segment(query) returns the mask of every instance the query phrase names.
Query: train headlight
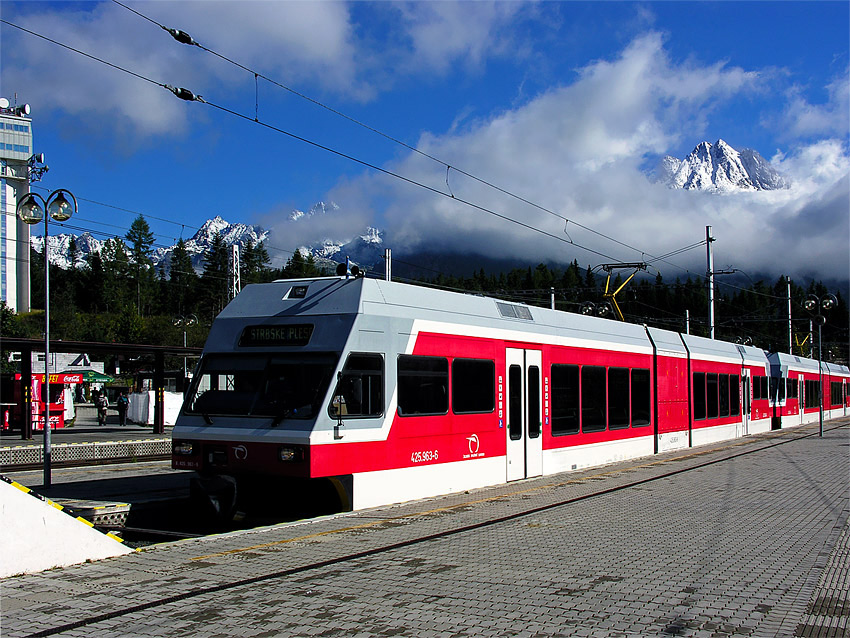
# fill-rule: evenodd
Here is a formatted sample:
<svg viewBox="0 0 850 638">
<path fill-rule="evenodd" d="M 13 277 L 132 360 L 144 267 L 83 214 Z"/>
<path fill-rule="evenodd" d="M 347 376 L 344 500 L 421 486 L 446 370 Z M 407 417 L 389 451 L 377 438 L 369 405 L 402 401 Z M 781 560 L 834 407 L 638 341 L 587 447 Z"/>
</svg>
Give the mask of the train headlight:
<svg viewBox="0 0 850 638">
<path fill-rule="evenodd" d="M 192 455 L 194 452 L 194 446 L 192 442 L 175 442 L 173 445 L 173 453 L 179 455 Z"/>
<path fill-rule="evenodd" d="M 279 449 L 279 459 L 284 462 L 294 462 L 303 460 L 303 451 L 300 447 L 290 446 L 284 446 Z"/>
</svg>

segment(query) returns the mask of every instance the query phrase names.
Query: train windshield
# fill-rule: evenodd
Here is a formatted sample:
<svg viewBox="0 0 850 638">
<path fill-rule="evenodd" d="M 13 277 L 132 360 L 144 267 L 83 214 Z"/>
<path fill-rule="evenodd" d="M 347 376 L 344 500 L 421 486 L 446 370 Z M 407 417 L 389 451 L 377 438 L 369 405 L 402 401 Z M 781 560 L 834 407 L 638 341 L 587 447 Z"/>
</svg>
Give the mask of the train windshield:
<svg viewBox="0 0 850 638">
<path fill-rule="evenodd" d="M 309 419 L 315 417 L 326 394 L 338 360 L 338 355 L 333 353 L 289 355 L 267 354 L 243 355 L 209 355 L 205 357 L 191 388 L 184 407 L 186 413 L 206 416 L 219 415 L 270 417 L 277 419 Z"/>
</svg>

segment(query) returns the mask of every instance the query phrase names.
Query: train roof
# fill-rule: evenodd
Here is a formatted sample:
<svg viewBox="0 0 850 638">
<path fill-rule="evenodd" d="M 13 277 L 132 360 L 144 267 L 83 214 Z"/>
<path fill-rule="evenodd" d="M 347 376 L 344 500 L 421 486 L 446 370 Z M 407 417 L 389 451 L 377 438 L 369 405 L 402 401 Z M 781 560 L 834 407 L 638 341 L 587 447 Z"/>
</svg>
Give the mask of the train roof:
<svg viewBox="0 0 850 638">
<path fill-rule="evenodd" d="M 817 372 L 818 368 L 818 361 L 816 360 L 780 352 L 774 352 L 767 355 L 773 370 L 786 376 L 789 370 L 793 370 L 812 371 Z"/>
<path fill-rule="evenodd" d="M 220 314 L 212 331 L 218 333 L 225 324 L 244 324 L 250 320 L 256 323 L 271 323 L 278 318 L 290 320 L 300 317 L 355 315 L 379 316 L 411 321 L 424 321 L 436 324 L 462 324 L 477 328 L 503 330 L 507 333 L 520 333 L 512 338 L 522 339 L 521 334 L 544 334 L 617 346 L 621 349 L 637 351 L 649 350 L 650 346 L 644 326 L 521 304 L 478 295 L 453 292 L 397 282 L 364 278 L 329 277 L 313 279 L 281 280 L 265 284 L 249 284 Z"/>
<path fill-rule="evenodd" d="M 741 362 L 743 354 L 738 348 L 736 344 L 687 334 L 680 335 L 692 356 L 696 356 L 700 358 L 718 361 L 726 361 Z"/>
</svg>

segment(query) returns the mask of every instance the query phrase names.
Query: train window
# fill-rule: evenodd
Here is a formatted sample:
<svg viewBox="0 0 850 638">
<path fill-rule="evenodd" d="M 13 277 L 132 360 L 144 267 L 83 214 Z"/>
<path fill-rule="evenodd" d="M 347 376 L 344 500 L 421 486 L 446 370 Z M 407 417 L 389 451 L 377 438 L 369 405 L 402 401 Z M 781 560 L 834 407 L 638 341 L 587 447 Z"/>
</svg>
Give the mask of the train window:
<svg viewBox="0 0 850 638">
<path fill-rule="evenodd" d="M 831 390 L 831 406 L 839 406 L 844 403 L 842 395 L 842 384 L 839 382 L 831 382 L 830 386 Z"/>
<path fill-rule="evenodd" d="M 398 360 L 398 412 L 400 416 L 447 414 L 448 410 L 448 362 L 446 358 L 408 355 L 399 355 Z"/>
<path fill-rule="evenodd" d="M 693 373 L 693 390 L 694 412 L 694 420 L 701 420 L 706 418 L 706 394 L 705 373 Z"/>
<path fill-rule="evenodd" d="M 608 403 L 609 429 L 620 429 L 629 427 L 630 420 L 629 409 L 630 402 L 629 391 L 629 370 L 626 368 L 610 368 L 608 371 Z"/>
<path fill-rule="evenodd" d="M 580 396 L 579 391 L 579 369 L 577 365 L 565 365 L 557 364 L 551 366 L 551 401 L 552 411 L 551 432 L 553 436 L 578 433 L 579 427 Z"/>
<path fill-rule="evenodd" d="M 812 408 L 819 407 L 820 403 L 820 384 L 818 380 L 806 380 L 804 389 L 805 391 L 805 408 Z"/>
<path fill-rule="evenodd" d="M 761 394 L 763 399 L 769 399 L 769 393 L 768 389 L 769 383 L 769 378 L 765 376 L 760 378 L 761 390 Z"/>
<path fill-rule="evenodd" d="M 458 414 L 483 413 L 493 412 L 495 408 L 495 363 L 491 360 L 457 358 L 452 361 L 452 410 Z"/>
<path fill-rule="evenodd" d="M 787 383 L 787 397 L 790 399 L 798 399 L 798 383 L 796 379 L 792 378 L 788 378 Z"/>
<path fill-rule="evenodd" d="M 508 418 L 508 424 L 509 436 L 511 440 L 520 440 L 523 434 L 522 413 L 522 368 L 518 365 L 510 365 L 508 373 L 509 409 Z"/>
<path fill-rule="evenodd" d="M 740 416 L 740 378 L 737 374 L 729 376 L 730 384 L 730 412 L 731 416 Z"/>
<path fill-rule="evenodd" d="M 650 371 L 647 369 L 632 369 L 631 374 L 631 420 L 632 427 L 636 427 L 645 426 L 650 424 L 651 405 L 650 388 Z"/>
<path fill-rule="evenodd" d="M 714 373 L 706 373 L 706 418 L 717 418 L 719 414 L 718 393 L 718 374 Z"/>
<path fill-rule="evenodd" d="M 540 369 L 536 366 L 530 366 L 528 369 L 528 377 L 527 382 L 528 388 L 527 392 L 528 402 L 528 434 L 529 438 L 539 438 L 542 428 L 540 406 Z"/>
<path fill-rule="evenodd" d="M 720 374 L 718 379 L 719 383 L 719 416 L 724 417 L 728 417 L 730 413 L 729 390 L 729 374 Z"/>
<path fill-rule="evenodd" d="M 361 354 L 351 353 L 348 358 L 343 369 L 339 374 L 337 384 L 332 396 L 328 411 L 332 418 L 353 417 L 380 417 L 384 412 L 383 389 L 383 357 L 379 354 Z"/>
<path fill-rule="evenodd" d="M 186 412 L 206 415 L 229 415 L 303 419 L 315 417 L 328 388 L 337 360 L 335 354 L 320 354 L 313 355 L 271 356 L 265 354 L 238 356 L 222 356 L 210 355 L 204 358 L 188 395 L 185 407 Z"/>
<path fill-rule="evenodd" d="M 589 432 L 605 431 L 606 427 L 606 371 L 604 367 L 590 366 L 583 366 L 581 370 L 581 376 L 582 432 Z"/>
</svg>

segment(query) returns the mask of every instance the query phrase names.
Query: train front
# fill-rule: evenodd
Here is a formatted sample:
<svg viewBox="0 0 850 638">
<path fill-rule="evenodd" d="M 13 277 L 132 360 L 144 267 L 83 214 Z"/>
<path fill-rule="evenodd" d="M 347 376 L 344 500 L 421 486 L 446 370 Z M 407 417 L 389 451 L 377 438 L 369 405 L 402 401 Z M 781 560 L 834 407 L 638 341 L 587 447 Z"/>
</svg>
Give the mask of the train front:
<svg viewBox="0 0 850 638">
<path fill-rule="evenodd" d="M 231 518 L 235 512 L 260 497 L 294 505 L 317 487 L 311 473 L 310 438 L 318 422 L 327 422 L 328 393 L 357 313 L 362 280 L 338 278 L 307 280 L 290 280 L 247 286 L 214 321 L 191 385 L 174 428 L 172 438 L 172 468 L 194 470 L 197 474 L 191 485 L 193 500 L 206 506 L 218 517 Z"/>
</svg>

